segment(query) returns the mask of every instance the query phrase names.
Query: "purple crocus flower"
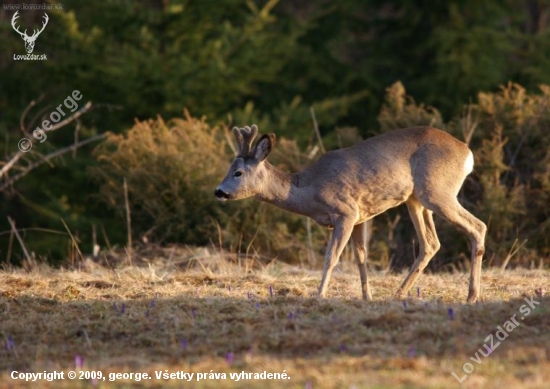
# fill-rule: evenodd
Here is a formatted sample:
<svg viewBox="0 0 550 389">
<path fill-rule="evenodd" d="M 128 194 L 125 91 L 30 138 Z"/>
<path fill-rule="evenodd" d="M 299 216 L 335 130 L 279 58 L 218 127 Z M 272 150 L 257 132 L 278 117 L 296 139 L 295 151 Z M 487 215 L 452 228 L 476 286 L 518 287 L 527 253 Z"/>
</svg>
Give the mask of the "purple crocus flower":
<svg viewBox="0 0 550 389">
<path fill-rule="evenodd" d="M 273 297 L 274 293 L 273 288 L 272 286 L 269 286 L 269 291 L 270 297 Z"/>
<path fill-rule="evenodd" d="M 227 360 L 228 365 L 231 365 L 233 361 L 234 357 L 234 353 L 233 352 L 229 352 L 226 357 L 226 362 Z"/>
<path fill-rule="evenodd" d="M 84 362 L 84 358 L 81 356 L 77 354 L 74 359 L 75 365 L 76 368 L 79 369 L 83 368 Z"/>
<path fill-rule="evenodd" d="M 183 338 L 180 343 L 181 343 L 181 346 L 182 350 L 185 350 L 187 346 L 188 342 L 186 338 Z"/>
<path fill-rule="evenodd" d="M 448 308 L 448 315 L 450 320 L 454 320 L 454 309 L 452 308 Z"/>
<path fill-rule="evenodd" d="M 13 336 L 9 335 L 7 339 L 5 344 L 5 348 L 6 350 L 10 350 L 15 348 L 15 342 Z"/>
<path fill-rule="evenodd" d="M 415 356 L 415 349 L 414 347 L 410 347 L 408 351 L 408 354 L 410 358 L 414 358 Z"/>
<path fill-rule="evenodd" d="M 191 309 L 191 314 L 194 319 L 196 318 L 196 309 L 197 308 L 193 307 Z"/>
</svg>

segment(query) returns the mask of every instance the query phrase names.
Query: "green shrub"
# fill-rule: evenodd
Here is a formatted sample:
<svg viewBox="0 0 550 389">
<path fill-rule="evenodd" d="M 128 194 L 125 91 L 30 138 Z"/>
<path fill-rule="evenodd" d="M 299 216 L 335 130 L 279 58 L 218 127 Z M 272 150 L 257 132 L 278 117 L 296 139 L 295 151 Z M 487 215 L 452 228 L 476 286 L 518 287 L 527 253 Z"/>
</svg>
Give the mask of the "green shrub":
<svg viewBox="0 0 550 389">
<path fill-rule="evenodd" d="M 550 258 L 550 144 L 549 86 L 540 86 L 542 94 L 530 94 L 520 85 L 510 83 L 494 93 L 482 92 L 478 94 L 477 103 L 469 105 L 462 115 L 445 124 L 437 110 L 417 103 L 408 96 L 402 84 L 398 82 L 387 89 L 385 103 L 378 118 L 382 131 L 408 126 L 429 125 L 447 130 L 458 138 L 469 142 L 475 161 L 474 173 L 467 178 L 459 199 L 464 206 L 488 225 L 485 260 L 490 265 L 501 265 L 508 261 L 507 257 L 516 248 L 521 247 L 510 263 L 514 265 L 533 266 L 542 264 Z M 432 263 L 432 268 L 457 264 L 457 258 L 470 259 L 469 243 L 463 233 L 450 224 L 436 220 L 442 248 Z M 398 268 L 408 266 L 412 261 L 410 248 L 416 237 L 412 228 L 395 227 L 395 231 L 389 231 L 388 223 L 378 222 L 381 239 L 391 236 L 393 241 L 387 241 L 388 246 L 392 248 L 393 265 Z M 406 211 L 403 207 L 395 212 L 405 215 Z"/>
<path fill-rule="evenodd" d="M 479 124 L 472 139 L 472 145 L 476 161 L 476 171 L 483 189 L 483 193 L 478 202 L 476 209 L 489 225 L 488 244 L 496 257 L 495 264 L 500 264 L 517 241 L 528 241 L 515 262 L 530 266 L 550 257 L 550 187 L 547 182 L 550 175 L 550 114 L 548 109 L 550 101 L 550 86 L 540 86 L 541 94 L 529 94 L 521 85 L 510 83 L 495 93 L 478 93 L 478 103 L 473 106 Z"/>
<path fill-rule="evenodd" d="M 442 117 L 438 110 L 432 107 L 426 107 L 422 104 L 417 104 L 412 97 L 407 95 L 405 88 L 402 83 L 399 81 L 386 88 L 384 103 L 378 116 L 378 121 L 383 132 L 390 130 L 425 125 L 443 129 L 445 128 Z"/>
<path fill-rule="evenodd" d="M 123 179 L 127 181 L 133 233 L 139 236 L 146 234 L 149 240 L 160 242 L 176 242 L 196 245 L 219 244 L 240 252 L 250 251 L 272 256 L 279 255 L 289 260 L 306 258 L 306 231 L 304 218 L 251 199 L 236 202 L 220 203 L 213 195 L 214 189 L 223 178 L 233 157 L 232 136 L 226 128 L 220 125 L 212 127 L 203 119 L 195 119 L 185 112 L 185 118 L 173 118 L 167 122 L 160 118 L 138 122 L 124 135 L 109 134 L 106 140 L 94 150 L 101 167 L 91 170 L 101 184 L 100 197 L 123 217 L 125 206 L 123 187 Z M 280 139 L 270 159 L 272 163 L 284 169 L 294 171 L 301 168 L 309 159 L 293 141 Z M 325 236 L 317 230 L 314 238 L 315 248 L 319 253 L 323 250 Z"/>
<path fill-rule="evenodd" d="M 250 199 L 220 204 L 213 196 L 213 190 L 225 175 L 233 154 L 232 137 L 225 126 L 211 126 L 203 119 L 192 118 L 186 111 L 185 116 L 166 122 L 159 118 L 138 123 L 125 135 L 111 135 L 94 151 L 101 165 L 94 172 L 101 182 L 101 198 L 124 216 L 123 179 L 128 181 L 134 235 L 148 234 L 155 241 L 202 245 L 210 243 L 220 244 L 235 251 L 260 253 L 269 257 L 277 256 L 287 261 L 309 260 L 312 251 L 318 259 L 324 253 L 328 233 L 317 226 L 312 228 L 312 247 L 309 246 L 305 218 Z M 457 137 L 468 141 L 475 157 L 474 173 L 467 178 L 459 199 L 463 205 L 488 225 L 485 261 L 490 265 L 510 264 L 528 266 L 543 264 L 550 256 L 550 115 L 548 111 L 550 88 L 542 85 L 540 94 L 528 94 L 520 85 L 510 84 L 493 93 L 480 93 L 477 102 L 468 106 L 463 115 L 445 123 L 437 110 L 417 103 L 407 95 L 402 84 L 397 83 L 387 89 L 386 101 L 378 118 L 382 131 L 416 125 L 429 125 L 445 129 Z M 418 241 L 404 206 L 377 217 L 373 227 L 370 261 L 378 267 L 397 269 L 410 266 Z M 432 269 L 460 266 L 470 258 L 469 240 L 456 227 L 437 218 L 436 222 L 442 248 L 431 264 Z M 296 142 L 281 138 L 270 158 L 270 162 L 286 171 L 297 171 L 310 164 L 317 155 L 312 148 L 301 150 Z M 358 138 L 354 129 L 343 129 L 329 142 L 342 144 Z M 509 253 L 520 248 L 510 262 Z"/>
</svg>

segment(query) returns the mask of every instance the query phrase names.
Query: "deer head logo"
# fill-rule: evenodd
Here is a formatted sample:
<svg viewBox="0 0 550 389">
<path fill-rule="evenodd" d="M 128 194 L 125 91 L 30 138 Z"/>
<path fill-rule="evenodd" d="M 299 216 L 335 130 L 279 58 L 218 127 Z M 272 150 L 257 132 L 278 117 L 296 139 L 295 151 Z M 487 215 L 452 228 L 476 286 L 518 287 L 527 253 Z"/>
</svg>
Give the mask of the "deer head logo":
<svg viewBox="0 0 550 389">
<path fill-rule="evenodd" d="M 43 17 L 45 20 L 40 30 L 34 30 L 33 36 L 27 36 L 26 31 L 21 33 L 16 25 L 16 20 L 19 16 L 17 10 L 12 19 L 11 23 L 14 30 L 19 33 L 25 42 L 25 47 L 28 54 L 32 53 L 34 48 L 36 39 L 44 29 L 48 22 L 49 18 L 46 13 Z"/>
</svg>

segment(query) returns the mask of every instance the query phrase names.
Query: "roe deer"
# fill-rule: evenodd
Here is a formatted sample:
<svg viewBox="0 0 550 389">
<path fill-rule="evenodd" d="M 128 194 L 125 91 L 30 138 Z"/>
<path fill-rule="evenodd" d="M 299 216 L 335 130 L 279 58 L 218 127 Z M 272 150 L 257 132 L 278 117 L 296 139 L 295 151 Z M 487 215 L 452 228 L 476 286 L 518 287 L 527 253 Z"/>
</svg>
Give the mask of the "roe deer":
<svg viewBox="0 0 550 389">
<path fill-rule="evenodd" d="M 253 148 L 252 143 L 258 132 L 257 125 L 233 129 L 238 148 L 238 154 L 231 165 L 226 177 L 213 193 L 220 201 L 252 197 L 270 203 L 287 210 L 310 217 L 321 225 L 333 229 L 325 257 L 319 296 L 324 298 L 332 272 L 346 244 L 351 239 L 360 275 L 363 299 L 372 300 L 367 277 L 362 223 L 402 203 L 406 204 L 418 237 L 419 253 L 410 271 L 396 293 L 397 298 L 403 298 L 440 247 L 433 220 L 433 212 L 455 224 L 467 234 L 472 245 L 470 282 L 467 302 L 475 302 L 480 294 L 480 280 L 486 225 L 461 206 L 456 197 L 466 177 L 473 169 L 473 155 L 467 145 L 443 131 L 427 127 L 416 127 L 391 131 L 368 139 L 351 147 L 328 152 L 317 161 L 302 171 L 292 174 L 281 171 L 266 161 L 275 143 L 275 134 L 264 134 Z"/>
</svg>

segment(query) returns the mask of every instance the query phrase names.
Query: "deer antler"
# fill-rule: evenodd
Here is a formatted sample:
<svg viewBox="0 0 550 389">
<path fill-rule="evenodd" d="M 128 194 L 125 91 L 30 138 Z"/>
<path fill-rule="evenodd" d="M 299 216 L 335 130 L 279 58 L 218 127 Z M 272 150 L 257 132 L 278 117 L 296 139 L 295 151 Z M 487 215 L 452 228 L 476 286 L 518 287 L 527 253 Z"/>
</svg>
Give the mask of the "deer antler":
<svg viewBox="0 0 550 389">
<path fill-rule="evenodd" d="M 36 29 L 31 38 L 31 39 L 36 38 L 44 29 L 47 24 L 48 24 L 49 18 L 47 14 L 45 14 L 42 16 L 46 19 L 45 20 L 43 23 L 42 27 L 38 32 Z"/>
<path fill-rule="evenodd" d="M 15 11 L 17 12 L 13 15 L 11 23 L 14 30 L 19 33 L 22 37 L 28 37 L 26 33 L 27 30 L 23 33 L 19 31 L 19 30 L 15 23 L 16 23 L 16 19 L 20 16 L 18 16 L 18 11 Z"/>
<path fill-rule="evenodd" d="M 251 149 L 252 143 L 258 132 L 258 128 L 255 124 L 250 127 L 239 128 L 235 127 L 233 128 L 233 132 L 235 136 L 238 148 L 238 156 L 243 157 L 247 157 L 249 154 Z"/>
<path fill-rule="evenodd" d="M 30 37 L 26 34 L 27 29 L 23 32 L 19 31 L 18 27 L 16 25 L 16 20 L 19 16 L 17 10 L 16 13 L 13 15 L 11 23 L 14 30 L 20 34 L 26 41 L 29 40 L 34 40 L 44 29 L 47 24 L 48 24 L 49 18 L 47 14 L 42 15 L 46 19 L 43 23 L 42 28 L 39 30 L 34 30 L 34 34 Z"/>
</svg>

